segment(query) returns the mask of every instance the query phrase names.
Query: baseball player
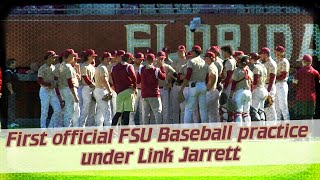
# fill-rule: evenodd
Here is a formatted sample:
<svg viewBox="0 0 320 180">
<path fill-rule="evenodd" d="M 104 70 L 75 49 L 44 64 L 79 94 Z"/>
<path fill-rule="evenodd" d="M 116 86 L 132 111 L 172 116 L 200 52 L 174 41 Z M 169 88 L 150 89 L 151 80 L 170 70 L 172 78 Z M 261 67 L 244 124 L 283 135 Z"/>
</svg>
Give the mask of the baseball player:
<svg viewBox="0 0 320 180">
<path fill-rule="evenodd" d="M 177 97 L 180 89 L 181 87 L 182 81 L 176 81 L 173 85 L 173 86 L 170 93 L 170 101 L 171 105 L 170 106 L 172 110 L 171 112 L 170 110 L 171 117 L 172 118 L 170 118 L 173 124 L 175 124 L 179 123 L 179 117 L 180 111 L 181 113 L 179 102 L 177 101 Z M 176 72 L 180 72 L 179 71 L 182 65 L 186 64 L 187 60 L 186 59 L 186 49 L 184 45 L 180 45 L 179 47 L 178 45 L 178 52 L 177 50 L 178 56 L 178 60 L 174 61 L 172 65 L 172 66 Z M 180 121 L 180 122 L 184 122 L 182 121 Z M 179 73 L 178 74 L 179 76 Z"/>
<path fill-rule="evenodd" d="M 130 124 L 143 125 L 144 123 L 142 120 L 142 106 L 141 89 L 141 83 L 137 83 L 137 95 L 135 101 L 135 105 L 134 107 L 135 111 L 131 113 L 130 114 Z M 134 63 L 133 65 L 136 75 L 138 74 L 140 66 L 141 66 L 142 61 L 144 61 L 144 54 L 140 52 L 139 52 L 135 54 Z M 138 112 L 139 117 L 139 121 L 135 122 L 135 117 Z"/>
<path fill-rule="evenodd" d="M 254 120 L 258 120 L 263 121 L 265 120 L 264 113 L 264 107 L 265 99 L 266 99 L 268 95 L 268 91 L 265 87 L 267 76 L 267 71 L 266 67 L 262 64 L 261 64 L 259 55 L 256 53 L 250 53 L 250 62 L 252 65 L 253 78 L 253 82 L 252 103 L 252 108 L 256 115 L 255 117 L 259 119 L 254 119 L 254 117 L 250 117 Z"/>
<path fill-rule="evenodd" d="M 308 54 L 304 55 L 302 59 L 303 67 L 301 68 L 295 73 L 293 83 L 296 84 L 296 98 L 295 111 L 296 119 L 300 120 L 305 119 L 313 119 L 313 117 L 315 113 L 316 102 L 316 98 L 315 79 L 316 79 L 320 82 L 320 76 L 319 72 L 312 67 L 312 56 Z"/>
<path fill-rule="evenodd" d="M 207 50 L 214 53 L 215 55 L 215 59 L 214 63 L 216 66 L 218 70 L 218 74 L 219 76 L 218 80 L 220 82 L 222 80 L 219 80 L 220 78 L 221 79 L 222 72 L 223 70 L 223 60 L 219 57 L 220 55 L 220 51 L 221 51 L 219 47 L 220 46 L 212 46 Z"/>
<path fill-rule="evenodd" d="M 64 53 L 65 62 L 61 64 L 59 71 L 59 77 L 58 81 L 59 89 L 61 90 L 62 98 L 64 99 L 65 103 L 64 123 L 64 127 L 79 127 L 79 122 L 80 112 L 79 103 L 78 105 L 79 100 L 77 92 L 77 88 L 79 84 L 79 83 L 76 70 L 73 68 L 71 64 L 74 63 L 76 56 L 77 58 L 77 53 L 75 53 L 73 49 L 67 49 Z"/>
<path fill-rule="evenodd" d="M 40 127 L 43 128 L 47 128 L 46 121 L 48 116 L 49 106 L 50 104 L 53 109 L 53 113 L 51 119 L 50 124 L 52 124 L 52 127 L 58 127 L 59 125 L 59 115 L 61 110 L 60 103 L 55 91 L 56 85 L 57 87 L 54 77 L 55 66 L 53 65 L 55 60 L 58 55 L 53 51 L 47 51 L 47 52 L 44 59 L 46 62 L 39 68 L 38 73 L 38 83 L 39 83 L 41 87 L 40 88 L 39 95 L 41 103 L 41 108 Z"/>
<path fill-rule="evenodd" d="M 169 58 L 170 50 L 168 47 L 164 47 L 162 50 L 165 54 L 165 61 L 163 61 L 167 64 L 171 66 L 173 62 L 174 61 Z"/>
<path fill-rule="evenodd" d="M 166 76 L 165 80 L 163 80 L 159 79 L 160 97 L 161 97 L 162 107 L 162 122 L 163 124 L 167 124 L 178 123 L 178 119 L 174 122 L 170 121 L 169 110 L 171 108 L 170 105 L 170 92 L 172 84 L 172 79 L 177 77 L 177 73 L 176 72 L 172 67 L 171 65 L 164 63 L 164 64 L 161 62 L 165 62 L 166 54 L 164 51 L 159 51 L 157 54 L 157 59 L 155 65 L 157 67 L 164 66 L 166 74 Z"/>
<path fill-rule="evenodd" d="M 111 126 L 112 119 L 111 118 L 111 107 L 110 100 L 106 99 L 105 100 L 106 95 L 112 96 L 111 88 L 109 82 L 109 74 L 107 68 L 107 66 L 109 62 L 109 58 L 111 58 L 111 54 L 108 52 L 104 52 L 101 59 L 102 59 L 101 63 L 96 67 L 95 72 L 94 78 L 95 80 L 95 88 L 93 92 L 93 95 L 96 100 L 97 105 L 96 112 L 95 121 L 95 125 L 101 127 L 105 125 L 106 126 Z"/>
<path fill-rule="evenodd" d="M 276 91 L 275 82 L 277 71 L 277 65 L 275 61 L 271 58 L 270 53 L 270 49 L 266 47 L 264 47 L 260 49 L 259 54 L 262 62 L 266 68 L 267 69 L 267 73 L 266 86 L 268 93 L 272 98 L 273 100 L 275 99 Z M 269 107 L 265 108 L 266 120 L 269 121 L 275 121 L 277 120 L 277 116 L 274 103 Z"/>
<path fill-rule="evenodd" d="M 117 54 L 118 52 L 114 50 L 110 52 L 111 56 L 111 58 L 109 58 L 110 62 L 111 63 L 107 66 L 109 74 L 111 74 L 111 70 L 113 66 L 117 64 L 117 61 L 121 61 L 121 56 L 126 53 L 122 50 L 120 50 L 118 56 Z M 109 83 L 112 89 L 111 90 L 112 94 L 111 105 L 112 118 L 116 113 L 116 100 L 117 94 L 115 90 L 113 82 L 111 76 L 109 76 Z"/>
<path fill-rule="evenodd" d="M 122 116 L 121 125 L 127 125 L 129 124 L 129 120 L 130 112 L 134 112 L 134 106 L 136 94 L 136 90 L 137 82 L 136 76 L 133 65 L 132 64 L 128 64 L 129 59 L 132 59 L 133 57 L 130 53 L 126 53 L 122 55 L 121 55 L 118 50 L 117 55 L 117 56 L 122 58 L 117 58 L 118 62 L 115 66 L 112 67 L 111 74 L 115 89 L 116 93 L 117 91 L 116 113 L 112 120 L 112 126 L 116 126 L 121 115 Z"/>
<path fill-rule="evenodd" d="M 235 122 L 240 122 L 241 124 L 244 120 L 247 124 L 247 125 L 251 125 L 250 108 L 252 96 L 251 91 L 251 86 L 253 79 L 253 75 L 252 71 L 248 68 L 249 62 L 249 56 L 243 55 L 244 56 L 239 56 L 239 61 L 238 66 L 234 71 L 232 75 L 232 85 L 230 94 L 229 99 L 233 98 L 232 99 L 235 103 L 236 107 L 236 111 L 234 115 L 234 118 Z"/>
<path fill-rule="evenodd" d="M 140 66 L 137 76 L 137 83 L 141 83 L 141 92 L 143 108 L 142 107 L 143 115 L 142 121 L 146 124 L 161 124 L 162 120 L 162 105 L 160 95 L 159 83 L 159 79 L 164 80 L 165 80 L 166 76 L 164 64 L 164 58 L 162 58 L 158 60 L 158 64 L 159 68 L 156 67 L 152 64 L 155 60 L 155 55 L 149 52 L 146 58 L 146 64 L 142 66 Z M 154 119 L 152 118 L 148 119 L 148 114 L 153 114 Z"/>
<path fill-rule="evenodd" d="M 206 94 L 207 100 L 207 105 L 208 121 L 209 123 L 214 122 L 220 122 L 219 107 L 219 91 L 216 89 L 218 80 L 218 70 L 214 62 L 216 57 L 215 58 L 215 54 L 211 52 L 207 52 L 204 57 L 206 57 L 204 59 L 208 65 L 208 73 L 207 92 L 207 96 Z"/>
<path fill-rule="evenodd" d="M 233 50 L 231 46 L 229 45 L 221 47 L 222 55 L 222 56 L 225 60 L 223 65 L 224 65 L 221 78 L 221 82 L 223 83 L 223 92 L 226 96 L 228 98 L 231 88 L 231 80 L 232 74 L 237 64 L 236 60 L 233 58 L 232 53 L 233 55 Z M 220 105 L 220 115 L 221 121 L 230 121 L 228 120 L 233 118 L 231 116 L 229 119 L 228 111 L 226 107 L 226 104 L 222 105 Z"/>
<path fill-rule="evenodd" d="M 290 117 L 288 107 L 288 84 L 287 82 L 289 73 L 290 65 L 289 61 L 285 58 L 285 48 L 281 46 L 277 46 L 275 49 L 275 53 L 277 60 L 277 66 L 276 87 L 276 93 L 275 104 L 277 115 L 278 120 L 281 120 L 281 117 L 283 117 L 283 120 L 290 120 Z"/>
<path fill-rule="evenodd" d="M 181 86 L 187 74 L 187 61 L 188 61 L 194 57 L 191 52 L 190 50 L 186 55 L 186 63 L 182 65 L 180 69 L 179 68 L 178 78 L 177 82 L 181 84 Z M 185 101 L 184 101 L 180 103 L 180 110 L 181 108 L 180 115 L 180 123 L 183 123 L 184 121 L 185 105 Z M 194 110 L 192 114 L 193 121 L 194 123 L 198 123 L 199 117 L 198 105 L 196 105 Z M 188 97 L 189 87 L 187 84 L 183 91 L 183 95 L 186 100 Z M 173 98 L 176 98 L 177 100 L 177 96 Z"/>
<path fill-rule="evenodd" d="M 197 45 L 196 45 L 192 47 L 192 56 L 194 56 L 194 58 L 190 59 L 187 63 L 187 74 L 180 89 L 179 94 L 180 97 L 183 96 L 183 91 L 187 84 L 189 84 L 189 87 L 188 98 L 186 99 L 184 119 L 184 123 L 191 123 L 192 115 L 193 111 L 197 105 L 198 104 L 199 106 L 201 123 L 206 123 L 207 121 L 207 109 L 206 94 L 207 90 L 206 83 L 206 78 L 208 70 L 208 66 L 205 62 L 200 56 L 200 55 L 202 51 L 201 47 Z"/>
<path fill-rule="evenodd" d="M 94 80 L 95 68 L 91 63 L 94 62 L 95 58 L 97 55 L 93 49 L 88 49 L 84 55 L 84 62 L 83 62 L 80 67 L 82 80 L 83 89 L 82 87 L 82 95 L 83 101 L 82 110 L 80 118 L 80 125 L 81 127 L 85 127 L 87 125 L 91 125 L 94 123 L 88 123 L 87 120 L 89 117 L 90 111 L 90 107 L 92 107 L 93 103 L 92 101 L 93 93 L 95 86 Z"/>
</svg>

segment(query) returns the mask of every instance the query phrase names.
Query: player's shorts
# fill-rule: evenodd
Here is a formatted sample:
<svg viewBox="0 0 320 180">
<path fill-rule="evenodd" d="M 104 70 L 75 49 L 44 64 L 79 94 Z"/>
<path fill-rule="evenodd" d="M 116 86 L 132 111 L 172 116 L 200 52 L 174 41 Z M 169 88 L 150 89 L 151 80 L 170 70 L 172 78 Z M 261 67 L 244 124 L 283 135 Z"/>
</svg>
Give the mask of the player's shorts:
<svg viewBox="0 0 320 180">
<path fill-rule="evenodd" d="M 125 111 L 133 112 L 134 111 L 135 97 L 134 89 L 130 88 L 121 92 L 117 95 L 116 104 L 116 112 L 121 112 L 121 113 Z"/>
<path fill-rule="evenodd" d="M 296 115 L 311 116 L 313 116 L 315 113 L 315 103 L 317 102 L 313 101 L 297 101 L 295 105 L 295 111 Z"/>
</svg>

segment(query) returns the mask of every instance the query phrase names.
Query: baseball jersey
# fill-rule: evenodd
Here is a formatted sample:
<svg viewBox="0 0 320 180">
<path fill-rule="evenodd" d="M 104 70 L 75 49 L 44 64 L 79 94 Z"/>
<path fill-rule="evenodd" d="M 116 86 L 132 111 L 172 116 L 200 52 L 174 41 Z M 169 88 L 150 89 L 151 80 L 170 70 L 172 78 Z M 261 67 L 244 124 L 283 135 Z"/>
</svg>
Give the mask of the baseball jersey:
<svg viewBox="0 0 320 180">
<path fill-rule="evenodd" d="M 80 65 L 81 77 L 83 76 L 87 76 L 91 82 L 94 82 L 95 68 L 92 64 L 87 64 L 86 62 L 84 63 L 83 63 Z M 81 81 L 82 85 L 86 86 L 88 85 L 82 77 Z"/>
<path fill-rule="evenodd" d="M 167 58 L 163 61 L 167 64 L 170 65 L 172 65 L 173 61 L 169 58 Z"/>
<path fill-rule="evenodd" d="M 223 61 L 220 57 L 216 57 L 216 61 L 214 63 L 217 68 L 218 72 L 218 76 L 220 76 L 222 74 L 223 68 Z"/>
<path fill-rule="evenodd" d="M 104 83 L 103 82 L 101 78 L 103 77 L 107 79 L 108 81 L 109 77 L 109 74 L 106 66 L 101 63 L 101 64 L 98 65 L 95 70 L 95 74 L 94 76 L 95 82 L 95 86 L 98 88 L 102 88 L 102 89 L 106 88 Z"/>
<path fill-rule="evenodd" d="M 235 91 L 242 89 L 251 90 L 251 86 L 253 79 L 253 75 L 252 71 L 248 68 L 236 68 L 233 73 L 232 76 L 232 80 L 237 81 L 239 82 L 236 84 L 236 88 Z M 249 79 L 243 79 L 247 74 L 248 78 Z"/>
<path fill-rule="evenodd" d="M 208 68 L 208 72 L 210 75 L 210 73 L 215 75 L 215 82 L 212 87 L 212 90 L 216 89 L 218 78 L 218 70 L 215 64 L 213 63 L 211 63 Z"/>
<path fill-rule="evenodd" d="M 159 86 L 162 87 L 167 86 L 165 85 L 169 83 L 168 80 L 169 77 L 167 76 L 174 74 L 176 72 L 171 65 L 169 65 L 165 63 L 164 62 L 163 66 L 165 70 L 166 77 L 165 80 L 163 80 L 159 79 Z"/>
<path fill-rule="evenodd" d="M 72 82 L 75 88 L 79 86 L 79 82 L 77 78 L 77 74 L 75 69 L 73 68 L 71 64 L 63 63 L 62 63 L 59 70 L 59 77 L 58 82 L 59 88 L 69 88 L 68 82 L 67 80 L 71 78 Z"/>
<path fill-rule="evenodd" d="M 119 63 L 112 67 L 111 74 L 112 78 L 115 88 L 115 90 L 117 93 L 118 94 L 123 91 L 131 87 L 134 88 L 136 88 L 137 82 L 136 75 L 132 64 L 124 63 Z"/>
<path fill-rule="evenodd" d="M 192 74 L 190 78 L 190 82 L 194 81 L 195 82 L 205 82 L 205 81 L 207 74 L 208 70 L 208 66 L 203 59 L 199 56 L 196 57 L 191 59 L 187 62 L 187 68 L 191 68 L 192 70 Z"/>
<path fill-rule="evenodd" d="M 38 73 L 38 77 L 41 77 L 44 81 L 45 82 L 52 83 L 54 82 L 55 72 L 55 66 L 51 64 L 49 67 L 47 64 L 44 64 L 39 68 Z M 41 84 L 39 85 L 42 87 L 46 87 Z"/>
<path fill-rule="evenodd" d="M 287 72 L 289 74 L 290 65 L 289 61 L 285 58 L 281 59 L 283 60 L 278 60 L 277 63 L 277 74 L 275 75 L 279 76 L 281 73 L 282 72 Z M 288 75 L 284 80 L 280 80 L 283 81 L 287 81 L 288 79 Z"/>
<path fill-rule="evenodd" d="M 185 59 L 179 59 L 175 61 L 172 63 L 172 66 L 176 72 L 179 72 L 180 67 L 184 64 L 186 64 L 187 60 Z"/>
<path fill-rule="evenodd" d="M 270 57 L 269 61 L 265 62 L 263 65 L 266 67 L 267 71 L 267 77 L 266 82 L 268 85 L 270 77 L 270 73 L 272 73 L 276 75 L 277 73 L 277 65 L 275 61 Z"/>
<path fill-rule="evenodd" d="M 315 78 L 316 78 L 320 79 L 320 76 L 318 71 L 316 70 L 311 66 L 305 66 L 301 68 L 300 68 L 295 75 L 295 79 L 298 80 L 296 96 L 296 99 L 302 101 L 316 101 L 316 95 L 315 82 Z"/>
<path fill-rule="evenodd" d="M 264 65 L 259 62 L 258 61 L 255 65 L 254 63 L 253 69 L 252 71 L 255 76 L 255 74 L 259 75 L 258 81 L 256 86 L 260 87 L 264 87 L 266 83 L 267 75 L 267 70 Z"/>
<path fill-rule="evenodd" d="M 163 66 L 159 68 L 157 68 L 152 65 L 146 65 L 140 67 L 137 77 L 138 81 L 138 84 L 140 81 L 141 87 L 141 94 L 142 98 L 159 97 L 160 97 L 159 80 L 160 79 L 164 80 L 165 78 L 165 67 Z"/>
<path fill-rule="evenodd" d="M 227 77 L 227 72 L 230 71 L 234 71 L 236 67 L 236 63 L 237 63 L 235 59 L 233 58 L 228 59 L 226 60 L 223 68 L 222 75 L 223 79 Z"/>
</svg>

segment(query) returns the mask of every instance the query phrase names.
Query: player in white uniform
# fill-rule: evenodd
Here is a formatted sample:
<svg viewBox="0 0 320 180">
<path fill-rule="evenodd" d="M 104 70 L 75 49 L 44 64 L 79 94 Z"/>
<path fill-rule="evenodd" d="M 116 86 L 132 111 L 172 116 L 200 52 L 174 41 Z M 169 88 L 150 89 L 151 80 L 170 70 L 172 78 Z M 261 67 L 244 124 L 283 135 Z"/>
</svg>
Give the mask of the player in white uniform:
<svg viewBox="0 0 320 180">
<path fill-rule="evenodd" d="M 277 65 L 275 61 L 271 58 L 270 53 L 270 49 L 266 47 L 264 47 L 260 49 L 259 54 L 261 58 L 262 63 L 263 63 L 267 70 L 267 75 L 266 86 L 268 93 L 272 98 L 274 101 L 275 99 L 276 91 L 275 82 L 277 71 Z M 275 121 L 277 120 L 277 116 L 275 108 L 275 104 L 273 102 L 272 106 L 265 108 L 266 118 L 267 121 Z"/>
<path fill-rule="evenodd" d="M 179 116 L 180 112 L 184 110 L 180 110 L 180 106 L 178 100 L 177 102 L 177 98 L 182 82 L 183 81 L 176 82 L 178 81 L 175 81 L 171 90 L 170 95 L 170 99 L 171 103 L 170 108 L 172 111 L 170 111 L 171 115 L 171 119 L 174 125 L 182 122 L 184 122 L 179 120 Z M 187 63 L 186 54 L 186 50 L 184 45 L 180 45 L 177 52 L 178 54 L 178 60 L 174 61 L 172 65 L 176 72 L 179 72 L 181 66 Z M 181 120 L 181 117 L 180 118 Z"/>
<path fill-rule="evenodd" d="M 82 127 L 94 125 L 94 122 L 87 122 L 88 118 L 89 120 L 89 115 L 94 114 L 96 113 L 94 112 L 90 112 L 91 107 L 94 106 L 95 108 L 95 101 L 94 103 L 92 102 L 94 87 L 95 89 L 94 76 L 95 72 L 95 68 L 92 64 L 93 61 L 94 63 L 95 58 L 97 55 L 93 49 L 88 49 L 85 54 L 84 58 L 84 62 L 82 63 L 80 68 L 81 70 L 82 83 L 83 85 L 82 94 L 83 102 L 81 110 L 82 110 L 80 118 L 80 126 Z"/>
<path fill-rule="evenodd" d="M 264 111 L 264 102 L 268 95 L 268 91 L 265 87 L 267 76 L 267 70 L 264 65 L 260 62 L 260 58 L 258 54 L 256 53 L 250 53 L 250 62 L 253 68 L 252 69 L 254 75 L 253 84 L 252 103 L 252 107 L 256 117 L 252 117 L 251 116 L 252 120 L 263 121 L 265 120 Z"/>
<path fill-rule="evenodd" d="M 111 90 L 111 88 L 109 82 L 109 74 L 107 68 L 108 63 L 109 65 L 109 59 L 112 55 L 108 52 L 104 52 L 101 59 L 102 59 L 101 63 L 96 68 L 94 77 L 96 85 L 93 94 L 97 104 L 95 121 L 95 125 L 98 126 L 111 126 L 112 119 L 111 116 L 111 107 L 110 100 L 108 100 L 104 99 L 106 95 L 112 95 Z"/>
<path fill-rule="evenodd" d="M 217 87 L 218 75 L 218 70 L 214 62 L 216 59 L 215 54 L 211 52 L 207 52 L 204 57 L 206 57 L 204 59 L 209 66 L 208 69 L 208 73 L 207 92 L 207 96 L 206 94 L 207 100 L 207 105 L 208 121 L 209 123 L 214 122 L 220 122 L 219 109 L 219 91 L 215 88 Z"/>
<path fill-rule="evenodd" d="M 46 128 L 46 121 L 48 116 L 49 106 L 50 105 L 51 105 L 53 109 L 53 113 L 50 121 L 51 127 L 59 127 L 59 115 L 61 111 L 61 109 L 58 97 L 54 89 L 58 86 L 57 85 L 54 78 L 55 66 L 53 65 L 55 61 L 58 56 L 54 51 L 47 51 L 46 55 L 45 56 L 45 64 L 44 64 L 39 68 L 38 73 L 38 83 L 39 83 L 41 87 L 40 88 L 39 94 L 41 102 L 41 108 L 40 127 L 42 128 Z"/>
<path fill-rule="evenodd" d="M 252 71 L 248 68 L 249 62 L 249 56 L 244 55 L 238 57 L 239 61 L 238 66 L 234 71 L 232 75 L 232 85 L 230 94 L 229 98 L 231 99 L 235 102 L 236 106 L 236 111 L 234 115 L 234 121 L 242 123 L 244 121 L 247 125 L 251 125 L 251 118 L 249 112 L 250 112 L 251 98 L 252 100 L 251 86 L 253 79 L 253 75 Z"/>
<path fill-rule="evenodd" d="M 278 120 L 281 120 L 283 117 L 283 120 L 290 120 L 290 117 L 288 107 L 288 84 L 287 82 L 289 73 L 290 65 L 289 61 L 285 58 L 285 48 L 281 46 L 277 46 L 275 50 L 275 54 L 277 59 L 277 66 L 276 87 L 276 96 L 275 100 L 277 116 Z"/>
<path fill-rule="evenodd" d="M 225 59 L 224 64 L 222 75 L 223 91 L 222 93 L 225 93 L 228 98 L 231 90 L 231 80 L 232 74 L 234 70 L 236 67 L 237 62 L 236 61 L 233 57 L 232 54 L 233 54 L 233 50 L 231 46 L 228 45 L 226 46 L 221 47 L 222 55 L 223 58 Z M 229 119 L 228 111 L 225 103 L 224 105 L 220 105 L 220 117 L 222 122 L 225 121 L 229 121 L 233 118 L 231 116 Z"/>
<path fill-rule="evenodd" d="M 108 69 L 108 73 L 111 74 L 112 65 L 113 66 L 117 64 L 117 63 L 121 61 L 121 56 L 125 54 L 125 51 L 121 50 L 119 50 L 119 52 L 114 50 L 110 52 L 111 56 L 109 59 L 110 59 L 110 63 L 107 67 Z M 112 88 L 112 93 L 111 108 L 112 116 L 113 118 L 116 113 L 116 101 L 117 93 L 115 91 L 112 78 L 109 75 L 109 82 Z M 119 53 L 118 55 L 116 54 Z"/>
</svg>

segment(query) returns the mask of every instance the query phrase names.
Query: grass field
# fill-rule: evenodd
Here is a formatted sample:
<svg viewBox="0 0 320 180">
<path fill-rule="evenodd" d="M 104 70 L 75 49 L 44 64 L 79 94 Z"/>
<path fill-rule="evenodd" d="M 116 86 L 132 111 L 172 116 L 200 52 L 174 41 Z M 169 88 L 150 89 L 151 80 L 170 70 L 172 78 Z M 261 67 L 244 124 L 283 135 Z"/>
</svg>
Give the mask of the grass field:
<svg viewBox="0 0 320 180">
<path fill-rule="evenodd" d="M 293 179 L 320 179 L 320 164 L 311 164 L 309 165 L 281 165 L 259 166 L 250 166 L 218 167 L 196 168 L 180 168 L 145 170 L 130 170 L 96 171 L 67 172 L 38 173 L 6 174 L 0 174 L 0 180 L 15 179 L 44 179 L 48 180 L 53 179 L 120 179 L 189 179 L 243 179 Z"/>
</svg>

